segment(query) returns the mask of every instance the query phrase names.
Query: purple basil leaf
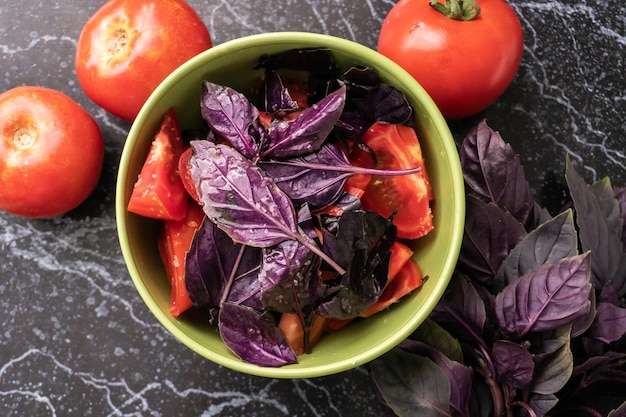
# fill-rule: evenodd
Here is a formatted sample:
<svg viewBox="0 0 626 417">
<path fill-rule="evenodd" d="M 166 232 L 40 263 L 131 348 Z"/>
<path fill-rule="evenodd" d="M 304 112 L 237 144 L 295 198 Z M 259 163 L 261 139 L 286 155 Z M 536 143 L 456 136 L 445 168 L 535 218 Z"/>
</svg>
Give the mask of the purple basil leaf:
<svg viewBox="0 0 626 417">
<path fill-rule="evenodd" d="M 349 176 L 356 174 L 387 175 L 404 175 L 419 172 L 420 167 L 396 170 L 372 169 L 353 166 L 340 146 L 334 143 L 325 143 L 319 150 L 301 157 L 285 160 L 279 160 L 259 161 L 260 166 L 273 178 L 277 184 L 292 200 L 296 205 L 307 203 L 314 207 L 323 207 L 332 203 L 342 194 L 345 182 Z"/>
<path fill-rule="evenodd" d="M 620 302 L 619 297 L 614 287 L 609 284 L 602 287 L 598 296 L 598 301 L 603 302 L 610 303 L 617 306 Z"/>
<path fill-rule="evenodd" d="M 294 48 L 276 54 L 260 56 L 259 63 L 255 68 L 257 69 L 262 68 L 273 70 L 284 69 L 298 71 L 306 71 L 318 77 L 328 78 L 336 73 L 336 67 L 334 57 L 331 51 L 326 48 Z"/>
<path fill-rule="evenodd" d="M 218 307 L 229 278 L 233 275 L 234 280 L 231 286 L 226 300 L 256 308 L 261 308 L 260 295 L 260 285 L 257 278 L 261 257 L 260 249 L 252 247 L 244 247 L 240 244 L 235 244 L 227 234 L 215 226 L 210 220 L 206 219 L 196 233 L 186 257 L 185 266 L 185 282 L 188 294 L 196 306 Z M 242 256 L 238 257 L 241 250 L 243 250 Z"/>
<path fill-rule="evenodd" d="M 546 332 L 536 343 L 543 352 L 533 354 L 533 360 L 535 363 L 535 368 L 531 384 L 529 390 L 536 393 L 544 395 L 549 395 L 557 393 L 567 384 L 571 377 L 573 371 L 574 361 L 572 352 L 570 347 L 571 343 L 571 326 L 565 325 L 551 332 Z"/>
<path fill-rule="evenodd" d="M 589 187 L 590 191 L 595 195 L 601 210 L 607 219 L 610 228 L 620 240 L 622 236 L 623 226 L 623 221 L 620 204 L 612 187 L 609 179 L 606 177 L 598 181 L 593 182 Z"/>
<path fill-rule="evenodd" d="M 622 221 L 622 239 L 623 247 L 626 248 L 626 187 L 614 187 L 615 198 L 617 199 L 619 204 Z"/>
<path fill-rule="evenodd" d="M 339 229 L 336 237 L 326 232 L 324 239 L 324 251 L 336 254 L 335 260 L 342 266 L 347 264 L 347 271 L 341 278 L 341 287 L 331 300 L 320 304 L 317 308 L 317 313 L 325 317 L 343 319 L 357 317 L 374 303 L 380 296 L 387 282 L 389 263 L 391 253 L 390 249 L 396 238 L 396 228 L 389 220 L 374 212 L 359 210 L 344 212 L 339 222 Z"/>
<path fill-rule="evenodd" d="M 297 358 L 294 352 L 285 339 L 284 335 L 277 326 L 275 321 L 270 314 L 260 312 L 252 308 L 231 303 L 224 303 L 219 314 L 219 329 L 223 341 L 236 355 L 246 362 L 265 367 L 278 367 L 288 364 L 297 363 Z"/>
<path fill-rule="evenodd" d="M 333 254 L 333 258 L 346 269 L 352 261 L 355 242 L 363 241 L 365 246 L 371 248 L 373 244 L 387 233 L 391 232 L 392 224 L 390 220 L 375 212 L 361 209 L 345 211 L 339 219 L 337 227 L 337 232 L 333 235 L 324 230 L 323 247 L 324 251 L 329 254 Z"/>
<path fill-rule="evenodd" d="M 299 235 L 295 210 L 290 200 L 274 183 L 263 170 L 253 165 L 237 151 L 229 146 L 211 143 L 207 141 L 196 141 L 191 143 L 194 150 L 190 163 L 192 177 L 199 192 L 206 215 L 231 236 L 234 241 L 254 246 L 263 247 L 271 246 Z"/>
<path fill-rule="evenodd" d="M 493 343 L 491 355 L 496 369 L 498 382 L 499 381 L 513 388 L 524 389 L 529 385 L 533 377 L 534 363 L 531 355 L 527 348 L 517 343 L 506 340 L 499 340 Z"/>
<path fill-rule="evenodd" d="M 251 159 L 258 155 L 261 139 L 260 135 L 262 131 L 257 126 L 259 114 L 258 110 L 244 95 L 229 87 L 204 81 L 201 103 L 202 116 L 212 130 L 224 139 L 245 156 Z"/>
<path fill-rule="evenodd" d="M 295 209 L 289 197 L 280 190 L 264 170 L 253 164 L 241 154 L 229 146 L 205 141 L 195 141 L 190 144 L 194 151 L 189 163 L 191 176 L 196 186 L 205 214 L 232 238 L 236 242 L 258 247 L 268 247 L 289 239 L 298 240 L 319 256 L 342 275 L 346 271 L 323 251 L 298 227 Z"/>
<path fill-rule="evenodd" d="M 345 71 L 343 77 L 348 89 L 348 94 L 350 99 L 359 98 L 366 98 L 381 82 L 379 74 L 375 69 L 368 67 L 352 67 Z"/>
<path fill-rule="evenodd" d="M 527 181 L 518 156 L 514 153 L 510 145 L 503 141 L 499 133 L 491 129 L 484 120 L 468 133 L 461 146 L 460 155 L 465 181 L 471 191 L 485 201 L 494 202 L 504 210 L 509 212 L 521 223 L 529 229 L 533 220 L 534 201 L 531 189 Z"/>
<path fill-rule="evenodd" d="M 411 122 L 412 110 L 402 91 L 391 85 L 382 82 L 377 71 L 372 68 L 366 67 L 353 67 L 344 73 L 344 78 L 347 88 L 347 106 L 361 115 L 368 121 L 370 125 L 376 122 L 395 124 L 406 124 Z"/>
<path fill-rule="evenodd" d="M 626 308 L 622 308 L 610 303 L 599 302 L 597 306 L 596 320 L 589 329 L 587 333 L 588 336 L 608 344 L 609 343 L 614 342 L 622 338 L 626 333 Z"/>
<path fill-rule="evenodd" d="M 381 83 L 373 89 L 367 97 L 361 98 L 357 98 L 350 100 L 350 105 L 356 109 L 359 113 L 365 115 L 367 120 L 374 122 L 393 124 L 405 124 L 410 123 L 412 114 L 412 108 L 408 103 L 402 91 L 393 86 Z"/>
<path fill-rule="evenodd" d="M 519 243 L 514 247 L 501 266 L 495 279 L 495 286 L 498 291 L 519 277 L 535 270 L 540 266 L 548 262 L 553 263 L 561 259 L 577 255 L 578 241 L 572 210 L 567 210 L 533 230 Z"/>
<path fill-rule="evenodd" d="M 485 304 L 479 295 L 475 287 L 469 279 L 457 271 L 453 276 L 451 281 L 442 298 L 431 313 L 430 317 L 445 328 L 452 332 L 454 335 L 462 340 L 474 341 L 474 335 L 482 335 L 487 318 Z"/>
<path fill-rule="evenodd" d="M 372 124 L 372 122 L 358 111 L 344 108 L 342 114 L 335 127 L 334 132 L 338 138 L 342 139 L 359 140 L 360 138 Z"/>
<path fill-rule="evenodd" d="M 306 307 L 310 309 L 326 294 L 320 275 L 320 269 L 321 259 L 300 243 L 292 240 L 282 242 L 274 247 L 265 249 L 259 277 L 263 293 L 261 299 L 266 310 L 274 311 L 282 313 L 293 313 L 300 314 L 302 309 Z"/>
<path fill-rule="evenodd" d="M 597 311 L 596 290 L 591 290 L 589 296 L 590 308 L 588 313 L 576 319 L 572 324 L 571 336 L 572 338 L 577 337 L 585 333 L 588 329 L 593 323 L 595 319 Z"/>
<path fill-rule="evenodd" d="M 492 287 L 494 278 L 503 262 L 514 247 L 526 234 L 524 227 L 508 213 L 493 203 L 486 203 L 474 196 L 468 195 L 466 201 L 466 217 L 462 247 L 460 254 L 458 267 L 463 272 L 467 273 L 474 280 L 488 287 Z"/>
<path fill-rule="evenodd" d="M 472 368 L 451 359 L 435 348 L 423 342 L 407 339 L 398 345 L 398 347 L 410 353 L 426 357 L 433 361 L 449 378 L 451 391 L 450 400 L 450 405 L 452 413 L 455 417 L 470 417 L 469 404 L 473 378 L 474 374 Z"/>
<path fill-rule="evenodd" d="M 536 270 L 519 278 L 505 287 L 495 298 L 495 311 L 498 325 L 502 333 L 512 339 L 517 339 L 532 331 L 536 332 L 552 330 L 569 323 L 586 314 L 590 309 L 589 293 L 592 289 L 590 278 L 589 252 L 553 263 L 544 264 Z"/>
<path fill-rule="evenodd" d="M 450 380 L 444 371 L 431 360 L 425 357 L 406 352 L 401 349 L 395 348 L 381 357 L 371 362 L 370 367 L 375 385 L 386 404 L 400 417 L 426 416 L 431 417 L 451 417 L 450 403 L 451 393 Z"/>
<path fill-rule="evenodd" d="M 341 87 L 310 107 L 306 108 L 293 120 L 283 120 L 272 122 L 269 131 L 269 146 L 262 154 L 262 158 L 292 158 L 314 152 L 320 148 L 338 121 L 343 109 L 345 101 L 345 87 Z"/>
<path fill-rule="evenodd" d="M 538 394 L 532 393 L 529 397 L 528 404 L 532 409 L 537 417 L 542 417 L 548 415 L 549 411 L 553 409 L 559 401 L 559 398 L 553 394 L 547 395 Z"/>
<path fill-rule="evenodd" d="M 290 197 L 295 204 L 307 203 L 314 207 L 323 207 L 334 202 L 343 192 L 343 185 L 351 173 L 343 171 L 318 168 L 315 167 L 325 165 L 332 167 L 338 167 L 343 166 L 352 167 L 345 154 L 337 144 L 325 144 L 318 151 L 285 163 L 280 161 L 262 161 L 261 165 L 275 181 L 278 186 Z"/>
<path fill-rule="evenodd" d="M 622 228 L 621 219 L 617 219 L 614 209 L 608 209 L 607 196 L 598 196 L 598 189 L 593 189 L 589 187 L 576 171 L 568 156 L 566 163 L 566 179 L 576 212 L 576 217 L 581 245 L 584 251 L 591 251 L 592 279 L 597 288 L 601 288 L 608 283 L 612 285 L 620 297 L 626 295 L 626 256 L 623 245 L 621 235 Z M 613 198 L 612 207 L 617 206 L 618 202 Z"/>
<path fill-rule="evenodd" d="M 274 71 L 269 70 L 265 72 L 265 80 L 263 85 L 264 97 L 264 103 L 265 111 L 272 113 L 279 111 L 292 111 L 298 109 L 298 105 L 291 97 L 287 88 L 285 87 L 279 74 Z"/>
<path fill-rule="evenodd" d="M 446 330 L 430 318 L 426 318 L 426 320 L 408 337 L 412 340 L 418 340 L 438 350 L 452 360 L 463 364 L 463 354 L 460 342 Z"/>
<path fill-rule="evenodd" d="M 222 267 L 218 248 L 226 243 L 232 246 L 232 241 L 228 236 L 222 241 L 223 233 L 214 233 L 215 225 L 209 219 L 205 218 L 202 224 L 195 234 L 185 259 L 185 284 L 188 295 L 195 306 L 218 307 L 223 291 L 223 287 L 226 281 L 228 272 Z"/>
<path fill-rule="evenodd" d="M 574 367 L 572 377 L 584 377 L 585 383 L 590 384 L 597 380 L 605 379 L 605 375 L 609 375 L 616 369 L 621 368 L 626 360 L 626 352 L 617 352 L 609 351 L 597 356 L 593 356 L 588 358 L 582 363 Z"/>
</svg>

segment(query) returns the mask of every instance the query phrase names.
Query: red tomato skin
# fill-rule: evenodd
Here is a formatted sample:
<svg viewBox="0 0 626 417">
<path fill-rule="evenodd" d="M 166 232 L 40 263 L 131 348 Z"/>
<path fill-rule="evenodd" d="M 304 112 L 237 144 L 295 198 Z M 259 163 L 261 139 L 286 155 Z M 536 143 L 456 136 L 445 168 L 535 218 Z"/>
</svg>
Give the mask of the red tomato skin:
<svg viewBox="0 0 626 417">
<path fill-rule="evenodd" d="M 181 0 L 109 0 L 84 25 L 78 41 L 75 59 L 77 78 L 86 95 L 97 104 L 116 116 L 129 121 L 133 121 L 146 100 L 159 83 L 176 68 L 189 59 L 212 46 L 211 37 L 204 23 L 191 6 Z"/>
<path fill-rule="evenodd" d="M 165 220 L 181 220 L 186 216 L 189 196 L 185 188 L 178 170 L 179 160 L 184 151 L 184 146 L 175 111 L 171 109 L 166 113 L 160 128 L 153 141 L 148 155 L 135 184 L 127 208 L 130 212 L 151 218 Z"/>
<path fill-rule="evenodd" d="M 185 265 L 186 255 L 191 245 L 195 233 L 201 225 L 204 219 L 204 212 L 200 206 L 191 201 L 188 205 L 186 216 L 181 220 L 167 220 L 163 222 L 163 228 L 157 242 L 160 256 L 163 262 L 168 280 L 171 286 L 170 309 L 170 313 L 173 317 L 177 317 L 190 308 L 193 304 L 186 290 L 185 279 Z"/>
<path fill-rule="evenodd" d="M 67 95 L 52 89 L 34 86 L 20 86 L 0 94 L 0 209 L 19 216 L 33 218 L 53 217 L 67 212 L 76 207 L 88 197 L 96 186 L 100 176 L 104 155 L 104 142 L 98 125 L 82 107 Z"/>
<path fill-rule="evenodd" d="M 361 314 L 361 317 L 368 317 L 385 309 L 398 301 L 403 297 L 420 287 L 424 282 L 421 271 L 418 264 L 413 259 L 409 259 L 403 266 L 394 278 L 388 283 L 380 297 L 371 307 Z"/>
<path fill-rule="evenodd" d="M 420 144 L 414 130 L 407 126 L 391 124 L 374 123 L 361 138 L 366 145 L 374 152 L 377 158 L 376 168 L 383 169 L 407 169 L 421 166 L 421 172 L 409 175 L 393 176 L 374 176 L 367 186 L 361 199 L 363 208 L 375 211 L 386 217 L 393 216 L 393 222 L 397 227 L 397 237 L 404 239 L 417 239 L 429 233 L 434 228 L 430 204 L 433 194 L 425 162 L 423 158 Z"/>
<path fill-rule="evenodd" d="M 181 155 L 179 159 L 178 166 L 178 170 L 184 187 L 188 194 L 192 197 L 194 201 L 201 204 L 200 198 L 190 171 L 190 166 L 189 162 L 193 154 L 193 149 L 189 146 Z"/>
<path fill-rule="evenodd" d="M 397 63 L 413 76 L 433 99 L 446 119 L 459 119 L 476 114 L 493 104 L 508 87 L 514 79 L 521 61 L 523 52 L 523 33 L 519 19 L 514 10 L 504 0 L 476 0 L 481 9 L 477 18 L 470 21 L 461 21 L 450 19 L 429 5 L 428 0 L 400 0 L 390 11 L 383 22 L 378 39 L 378 51 Z"/>
</svg>

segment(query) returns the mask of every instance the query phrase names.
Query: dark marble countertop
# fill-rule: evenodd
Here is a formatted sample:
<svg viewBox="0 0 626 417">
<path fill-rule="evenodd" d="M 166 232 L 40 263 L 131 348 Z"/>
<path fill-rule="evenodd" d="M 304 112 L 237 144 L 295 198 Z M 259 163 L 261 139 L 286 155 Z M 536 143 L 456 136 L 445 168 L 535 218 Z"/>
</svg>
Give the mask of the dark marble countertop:
<svg viewBox="0 0 626 417">
<path fill-rule="evenodd" d="M 380 416 L 382 411 L 373 394 L 365 367 L 323 378 L 299 380 L 271 380 L 243 375 L 207 361 L 177 342 L 151 315 L 133 287 L 120 252 L 115 226 L 114 199 L 117 164 L 130 125 L 101 110 L 87 99 L 77 82 L 73 66 L 77 39 L 84 21 L 103 4 L 99 1 L 0 1 L 0 44 L 1 92 L 17 85 L 34 84 L 60 89 L 83 105 L 98 121 L 106 140 L 105 166 L 97 189 L 83 205 L 66 215 L 46 220 L 28 220 L 0 213 L 0 416 L 278 416 L 319 417 Z M 450 124 L 459 141 L 474 123 L 484 117 L 519 153 L 527 175 L 538 197 L 549 200 L 557 193 L 567 152 L 585 168 L 581 172 L 589 181 L 609 175 L 616 186 L 626 185 L 626 29 L 626 18 L 623 0 L 580 1 L 576 2 L 510 0 L 522 23 L 525 37 L 524 61 L 513 84 L 494 106 L 476 117 Z M 245 35 L 278 30 L 298 30 L 328 33 L 350 39 L 375 48 L 379 26 L 395 0 L 294 0 L 272 1 L 250 0 L 193 0 L 189 2 L 204 19 L 216 44 Z"/>
</svg>

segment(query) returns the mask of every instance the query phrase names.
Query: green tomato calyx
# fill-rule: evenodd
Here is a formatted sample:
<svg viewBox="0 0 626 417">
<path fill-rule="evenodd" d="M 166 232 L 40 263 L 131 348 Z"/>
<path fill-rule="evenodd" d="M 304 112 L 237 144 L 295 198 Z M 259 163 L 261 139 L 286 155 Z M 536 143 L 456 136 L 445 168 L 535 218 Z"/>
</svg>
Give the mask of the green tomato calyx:
<svg viewBox="0 0 626 417">
<path fill-rule="evenodd" d="M 465 21 L 472 20 L 478 16 L 480 12 L 480 7 L 477 5 L 475 0 L 444 0 L 446 1 L 445 5 L 436 0 L 430 0 L 429 5 L 434 8 L 448 18 L 456 20 Z"/>
</svg>

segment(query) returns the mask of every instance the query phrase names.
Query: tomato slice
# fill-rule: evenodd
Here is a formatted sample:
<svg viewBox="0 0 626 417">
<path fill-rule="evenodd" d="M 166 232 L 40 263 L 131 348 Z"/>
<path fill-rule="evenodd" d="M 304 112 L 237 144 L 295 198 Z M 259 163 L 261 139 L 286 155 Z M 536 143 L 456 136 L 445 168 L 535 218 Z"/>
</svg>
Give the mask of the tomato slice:
<svg viewBox="0 0 626 417">
<path fill-rule="evenodd" d="M 392 245 L 391 249 L 391 254 L 389 266 L 387 287 L 396 276 L 399 272 L 410 259 L 413 256 L 414 252 L 410 247 L 396 240 Z"/>
<path fill-rule="evenodd" d="M 184 187 L 188 194 L 192 197 L 195 202 L 200 203 L 200 200 L 195 183 L 191 175 L 189 168 L 189 161 L 193 154 L 193 149 L 190 147 L 184 151 L 179 159 L 178 166 L 178 170 Z"/>
<path fill-rule="evenodd" d="M 393 222 L 398 228 L 397 237 L 408 239 L 416 239 L 425 235 L 433 228 L 432 214 L 430 204 L 433 194 L 422 153 L 420 144 L 414 129 L 403 125 L 374 123 L 362 137 L 363 142 L 376 154 L 376 167 L 380 169 L 409 169 L 417 166 L 421 167 L 421 172 L 409 175 L 391 176 L 373 176 L 366 188 L 362 200 L 362 204 L 365 209 L 373 210 L 387 217 L 394 215 Z"/>
<path fill-rule="evenodd" d="M 163 222 L 163 227 L 157 241 L 160 256 L 163 262 L 169 282 L 171 286 L 170 309 L 172 316 L 177 317 L 193 305 L 187 293 L 185 283 L 185 261 L 186 255 L 191 245 L 195 233 L 202 223 L 204 216 L 204 212 L 200 206 L 191 201 L 188 205 L 187 211 L 185 217 L 181 220 L 167 220 Z"/>
<path fill-rule="evenodd" d="M 134 187 L 128 206 L 128 211 L 147 217 L 166 220 L 180 220 L 184 218 L 187 210 L 188 196 L 178 172 L 178 163 L 184 148 L 182 136 L 174 109 L 170 109 L 165 115 L 159 131 L 154 138 L 147 158 L 142 168 Z"/>
<path fill-rule="evenodd" d="M 417 263 L 410 258 L 403 266 L 395 277 L 388 283 L 380 297 L 371 307 L 361 314 L 361 317 L 368 317 L 387 308 L 398 301 L 403 297 L 421 286 L 425 280 L 422 277 L 421 271 Z"/>
<path fill-rule="evenodd" d="M 354 146 L 348 156 L 352 165 L 364 168 L 375 168 L 374 160 L 371 154 L 358 146 Z M 371 181 L 372 176 L 369 174 L 353 174 L 346 180 L 345 187 L 353 187 L 365 190 Z"/>
<path fill-rule="evenodd" d="M 297 314 L 293 313 L 283 313 L 279 321 L 278 326 L 284 335 L 287 342 L 297 356 L 306 353 L 305 340 L 305 336 L 301 321 Z M 309 348 L 313 347 L 318 342 L 324 331 L 327 319 L 321 316 L 316 315 L 309 333 Z"/>
</svg>

